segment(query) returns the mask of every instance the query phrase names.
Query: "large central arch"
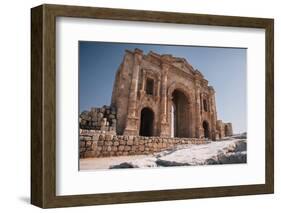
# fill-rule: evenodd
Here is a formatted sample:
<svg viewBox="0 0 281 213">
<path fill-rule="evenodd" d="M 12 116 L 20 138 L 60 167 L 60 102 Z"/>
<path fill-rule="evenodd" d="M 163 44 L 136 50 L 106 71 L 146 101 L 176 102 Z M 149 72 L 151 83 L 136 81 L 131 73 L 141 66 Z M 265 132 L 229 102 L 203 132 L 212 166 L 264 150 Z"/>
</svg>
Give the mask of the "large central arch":
<svg viewBox="0 0 281 213">
<path fill-rule="evenodd" d="M 172 104 L 171 117 L 171 133 L 172 137 L 191 137 L 190 130 L 191 121 L 190 116 L 190 110 L 188 102 L 188 98 L 184 93 L 177 89 L 173 91 L 172 96 Z"/>
</svg>

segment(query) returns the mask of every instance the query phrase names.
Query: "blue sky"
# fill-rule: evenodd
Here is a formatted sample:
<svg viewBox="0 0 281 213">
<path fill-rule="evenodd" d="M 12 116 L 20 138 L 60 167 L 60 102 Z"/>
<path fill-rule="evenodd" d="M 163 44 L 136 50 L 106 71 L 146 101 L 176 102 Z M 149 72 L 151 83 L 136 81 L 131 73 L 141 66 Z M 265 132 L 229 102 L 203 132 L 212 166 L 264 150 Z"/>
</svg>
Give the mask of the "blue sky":
<svg viewBox="0 0 281 213">
<path fill-rule="evenodd" d="M 142 49 L 146 55 L 150 50 L 160 54 L 172 54 L 173 56 L 185 58 L 194 68 L 199 70 L 205 77 L 209 81 L 209 85 L 213 86 L 216 92 L 216 102 L 218 119 L 228 122 L 232 122 L 235 133 L 246 132 L 246 75 L 246 56 L 247 50 L 240 48 L 226 48 L 187 46 L 161 45 L 139 44 L 115 43 L 79 41 L 79 111 L 89 110 L 92 107 L 96 107 L 106 105 L 110 105 L 111 99 L 111 95 L 116 72 L 123 58 L 126 49 L 132 50 L 136 48 Z"/>
</svg>

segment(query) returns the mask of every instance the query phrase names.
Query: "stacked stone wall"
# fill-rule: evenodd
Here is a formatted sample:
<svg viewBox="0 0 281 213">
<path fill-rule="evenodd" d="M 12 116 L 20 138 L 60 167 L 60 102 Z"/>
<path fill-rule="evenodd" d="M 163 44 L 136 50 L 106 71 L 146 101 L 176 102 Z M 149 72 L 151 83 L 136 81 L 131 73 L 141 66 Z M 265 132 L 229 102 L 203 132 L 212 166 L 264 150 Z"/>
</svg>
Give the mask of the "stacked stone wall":
<svg viewBox="0 0 281 213">
<path fill-rule="evenodd" d="M 123 156 L 132 155 L 150 154 L 170 149 L 178 145 L 187 144 L 201 144 L 206 143 L 206 139 L 190 138 L 181 138 L 159 137 L 151 137 L 135 136 L 117 135 L 113 132 L 98 131 L 90 130 L 80 130 L 80 140 L 79 144 L 80 150 L 80 158 L 97 157 Z"/>
<path fill-rule="evenodd" d="M 114 107 L 112 107 L 104 105 L 104 106 L 99 108 L 95 107 L 91 108 L 91 110 L 89 111 L 84 111 L 80 114 L 79 119 L 79 124 L 81 129 L 95 130 L 108 131 L 116 131 L 116 111 Z"/>
</svg>

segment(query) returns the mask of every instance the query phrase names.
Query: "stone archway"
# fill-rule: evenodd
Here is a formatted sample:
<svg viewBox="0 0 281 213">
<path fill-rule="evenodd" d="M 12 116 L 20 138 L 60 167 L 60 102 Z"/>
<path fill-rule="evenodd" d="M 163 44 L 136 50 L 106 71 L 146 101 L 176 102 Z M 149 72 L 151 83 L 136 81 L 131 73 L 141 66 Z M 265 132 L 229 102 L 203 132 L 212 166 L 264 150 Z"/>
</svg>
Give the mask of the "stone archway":
<svg viewBox="0 0 281 213">
<path fill-rule="evenodd" d="M 203 124 L 202 124 L 204 132 L 204 138 L 210 138 L 210 136 L 209 123 L 207 121 L 203 121 Z"/>
<path fill-rule="evenodd" d="M 172 99 L 171 122 L 171 132 L 172 137 L 187 137 L 185 138 L 191 137 L 190 132 L 190 124 L 191 120 L 189 114 L 190 116 L 190 111 L 188 103 L 188 99 L 184 93 L 177 89 L 173 91 L 172 95 Z"/>
<path fill-rule="evenodd" d="M 178 82 L 173 82 L 173 83 L 169 85 L 167 93 L 168 101 L 168 110 L 169 114 L 168 119 L 170 130 L 170 136 L 173 137 L 186 137 L 190 138 L 195 137 L 195 123 L 193 115 L 194 111 L 194 96 L 192 88 L 190 88 L 186 85 L 182 83 Z M 176 111 L 175 103 L 175 99 L 174 95 L 177 93 L 182 95 L 180 96 L 184 96 L 184 105 L 186 106 L 184 110 L 186 116 L 180 118 L 181 121 L 177 121 L 183 124 L 183 129 L 184 127 L 183 133 L 178 135 L 179 136 L 175 135 L 175 119 L 174 115 Z"/>
<path fill-rule="evenodd" d="M 139 135 L 144 136 L 153 136 L 154 117 L 154 113 L 150 108 L 146 107 L 141 110 L 141 111 L 140 130 Z"/>
</svg>

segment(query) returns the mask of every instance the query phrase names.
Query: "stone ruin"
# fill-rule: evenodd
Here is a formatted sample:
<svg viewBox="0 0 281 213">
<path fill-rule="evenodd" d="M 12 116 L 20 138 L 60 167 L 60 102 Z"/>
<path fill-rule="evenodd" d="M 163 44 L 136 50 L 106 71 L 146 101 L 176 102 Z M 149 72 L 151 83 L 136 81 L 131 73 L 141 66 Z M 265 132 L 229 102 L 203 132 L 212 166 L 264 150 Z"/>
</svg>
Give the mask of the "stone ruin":
<svg viewBox="0 0 281 213">
<path fill-rule="evenodd" d="M 164 148 L 181 143 L 181 138 L 187 138 L 186 143 L 202 143 L 208 140 L 217 140 L 229 136 L 233 134 L 231 123 L 225 123 L 217 118 L 217 114 L 214 88 L 208 84 L 208 82 L 200 71 L 193 68 L 184 58 L 180 58 L 165 54 L 160 55 L 151 51 L 145 55 L 139 48 L 132 51 L 127 50 L 121 63 L 116 73 L 112 94 L 111 105 L 98 108 L 93 108 L 89 111 L 85 111 L 81 113 L 79 118 L 80 132 L 80 157 L 98 157 L 148 153 L 161 150 Z M 134 137 L 134 140 L 144 139 L 145 148 L 134 145 L 127 141 L 127 136 Z M 157 144 L 161 138 L 176 138 L 169 140 L 168 144 L 160 142 L 159 148 L 151 148 L 149 140 Z M 103 140 L 104 137 L 112 138 L 116 141 Z M 124 152 L 123 145 L 126 147 Z"/>
<path fill-rule="evenodd" d="M 136 49 L 133 51 L 126 50 L 123 60 L 116 73 L 112 94 L 111 105 L 116 108 L 116 120 L 117 118 L 116 130 L 118 135 L 133 135 L 188 138 L 206 138 L 210 140 L 216 140 L 220 139 L 226 135 L 230 136 L 232 133 L 232 127 L 231 123 L 218 122 L 215 95 L 215 90 L 208 82 L 200 71 L 192 67 L 185 58 L 181 58 L 166 54 L 161 55 L 151 51 L 145 55 L 141 49 Z"/>
<path fill-rule="evenodd" d="M 108 131 L 112 132 L 116 132 L 116 109 L 113 107 L 108 106 L 104 105 L 103 107 L 97 108 L 99 107 L 94 107 L 89 111 L 84 111 L 80 114 L 79 119 L 79 123 L 80 129 L 95 130 Z"/>
</svg>

